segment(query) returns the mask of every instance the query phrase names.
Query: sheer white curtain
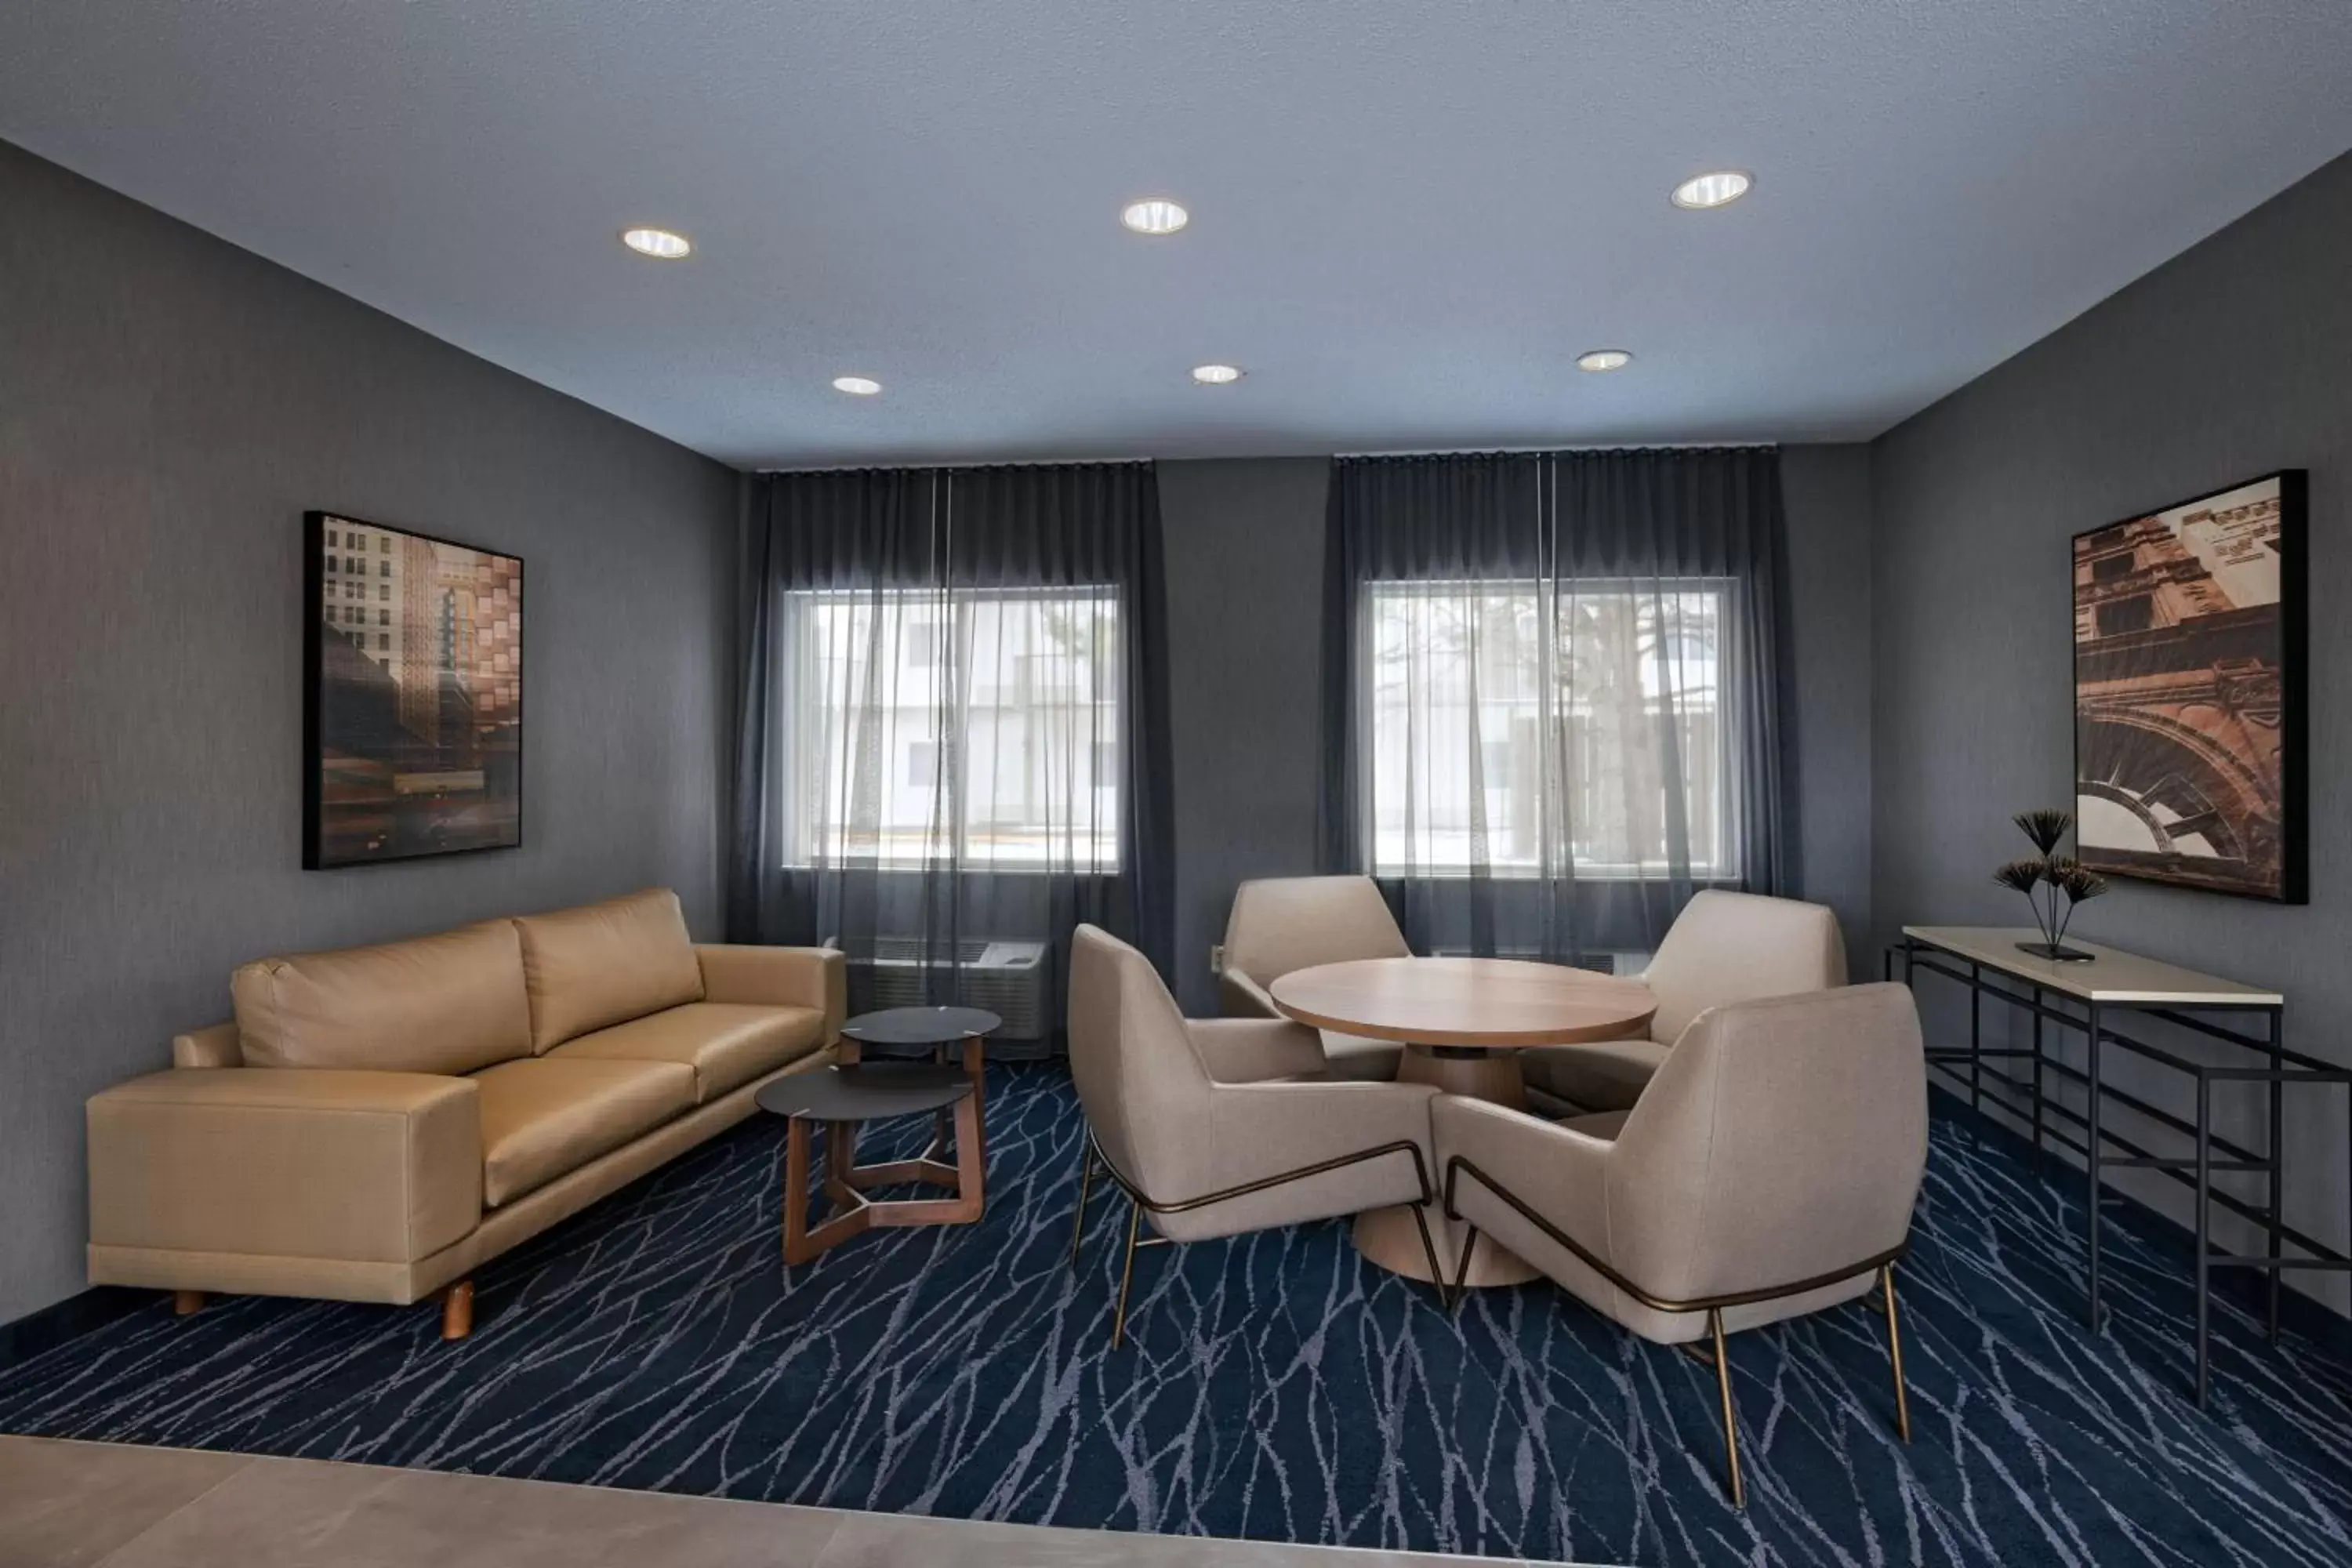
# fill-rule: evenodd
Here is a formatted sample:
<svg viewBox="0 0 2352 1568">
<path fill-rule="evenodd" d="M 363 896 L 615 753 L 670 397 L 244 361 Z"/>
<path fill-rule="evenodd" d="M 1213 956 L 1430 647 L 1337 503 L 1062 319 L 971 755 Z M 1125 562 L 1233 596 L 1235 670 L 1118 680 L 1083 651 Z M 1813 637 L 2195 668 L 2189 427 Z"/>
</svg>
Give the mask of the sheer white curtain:
<svg viewBox="0 0 2352 1568">
<path fill-rule="evenodd" d="M 948 863 L 1108 876 L 1119 869 L 1122 714 L 1118 592 L 1107 584 L 1027 589 L 793 590 L 783 595 L 781 680 L 792 696 L 785 708 L 786 742 L 779 774 L 786 815 L 785 853 L 799 866 L 867 861 L 878 868 L 910 869 Z"/>
<path fill-rule="evenodd" d="M 1324 859 L 1327 868 L 1366 870 L 1382 881 L 1417 947 L 1532 954 L 1578 961 L 1649 948 L 1697 886 L 1779 889 L 1779 757 L 1773 625 L 1780 514 L 1774 454 L 1715 451 L 1500 455 L 1342 461 L 1335 467 L 1327 575 Z"/>
<path fill-rule="evenodd" d="M 1148 464 L 836 472 L 763 476 L 751 534 L 730 926 L 734 941 L 836 944 L 849 954 L 852 1011 L 914 1003 L 978 1005 L 1007 1018 L 998 1046 L 1057 1044 L 1071 929 L 1082 920 L 1120 933 L 1165 965 L 1172 919 L 1164 653 L 1156 478 Z"/>
<path fill-rule="evenodd" d="M 1465 876 L 1477 866 L 1508 877 L 1663 878 L 1681 867 L 1700 882 L 1738 878 L 1740 822 L 1727 765 L 1727 719 L 1720 687 L 1731 584 L 1715 578 L 1649 583 L 1390 581 L 1368 584 L 1356 679 L 1366 693 L 1371 732 L 1365 784 L 1371 869 L 1377 877 Z"/>
</svg>

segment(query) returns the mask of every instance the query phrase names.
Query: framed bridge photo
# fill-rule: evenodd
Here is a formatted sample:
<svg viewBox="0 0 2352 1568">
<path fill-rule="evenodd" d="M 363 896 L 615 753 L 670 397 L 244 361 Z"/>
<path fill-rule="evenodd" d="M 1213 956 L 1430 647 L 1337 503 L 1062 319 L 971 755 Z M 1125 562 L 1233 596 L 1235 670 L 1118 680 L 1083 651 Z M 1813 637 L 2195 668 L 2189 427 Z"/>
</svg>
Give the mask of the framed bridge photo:
<svg viewBox="0 0 2352 1568">
<path fill-rule="evenodd" d="M 521 559 L 327 511 L 305 516 L 306 635 L 304 867 L 323 869 L 517 846 L 521 833 Z"/>
<path fill-rule="evenodd" d="M 2305 809 L 2306 485 L 2304 470 L 2284 470 L 2074 535 L 2073 542 L 2076 851 L 2084 866 L 2100 873 L 2288 903 L 2307 900 Z"/>
</svg>

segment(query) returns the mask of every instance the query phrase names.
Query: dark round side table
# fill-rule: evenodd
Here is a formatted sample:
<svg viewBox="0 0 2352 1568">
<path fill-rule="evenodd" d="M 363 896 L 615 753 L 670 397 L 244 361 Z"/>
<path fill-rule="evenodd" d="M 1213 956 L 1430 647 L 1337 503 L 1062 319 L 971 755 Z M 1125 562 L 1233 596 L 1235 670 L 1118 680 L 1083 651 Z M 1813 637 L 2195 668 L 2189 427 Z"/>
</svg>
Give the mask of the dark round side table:
<svg viewBox="0 0 2352 1568">
<path fill-rule="evenodd" d="M 782 1254 L 787 1266 L 799 1265 L 872 1227 L 976 1223 L 984 1212 L 984 1189 L 978 1101 L 971 1077 L 960 1067 L 913 1062 L 836 1065 L 770 1081 L 755 1097 L 761 1110 L 788 1118 L 783 1199 Z M 952 1115 L 956 1160 L 950 1167 L 931 1157 L 861 1167 L 855 1163 L 856 1130 L 864 1121 L 921 1114 Z M 833 1208 L 823 1221 L 810 1227 L 811 1127 L 820 1121 L 827 1126 L 824 1188 Z M 920 1182 L 951 1185 L 954 1197 L 886 1201 L 867 1198 L 864 1189 Z"/>
<path fill-rule="evenodd" d="M 960 1053 L 961 1064 L 971 1085 L 978 1142 L 984 1161 L 985 1137 L 985 1047 L 988 1037 L 1003 1026 L 1000 1016 L 986 1010 L 969 1006 L 923 1005 L 874 1011 L 853 1017 L 843 1026 L 836 1059 L 845 1064 L 862 1061 L 866 1046 L 889 1053 L 917 1047 L 928 1050 L 935 1063 L 948 1064 L 952 1051 Z M 947 1118 L 942 1114 L 932 1145 L 922 1158 L 941 1173 L 949 1168 L 939 1162 L 948 1135 Z"/>
</svg>

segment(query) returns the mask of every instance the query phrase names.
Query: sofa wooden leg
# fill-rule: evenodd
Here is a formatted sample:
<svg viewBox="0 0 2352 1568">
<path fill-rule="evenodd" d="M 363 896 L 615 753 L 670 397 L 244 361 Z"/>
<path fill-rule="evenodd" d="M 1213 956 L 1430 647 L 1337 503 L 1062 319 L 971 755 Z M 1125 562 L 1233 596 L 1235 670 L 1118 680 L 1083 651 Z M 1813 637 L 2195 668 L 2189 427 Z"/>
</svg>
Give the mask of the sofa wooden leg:
<svg viewBox="0 0 2352 1568">
<path fill-rule="evenodd" d="M 201 1310 L 205 1301 L 205 1294 L 203 1290 L 179 1289 L 174 1291 L 173 1305 L 175 1315 L 183 1317 L 192 1315 Z"/>
<path fill-rule="evenodd" d="M 470 1334 L 473 1325 L 474 1283 L 468 1279 L 457 1281 L 446 1289 L 442 1300 L 442 1338 L 446 1341 L 462 1340 Z"/>
</svg>

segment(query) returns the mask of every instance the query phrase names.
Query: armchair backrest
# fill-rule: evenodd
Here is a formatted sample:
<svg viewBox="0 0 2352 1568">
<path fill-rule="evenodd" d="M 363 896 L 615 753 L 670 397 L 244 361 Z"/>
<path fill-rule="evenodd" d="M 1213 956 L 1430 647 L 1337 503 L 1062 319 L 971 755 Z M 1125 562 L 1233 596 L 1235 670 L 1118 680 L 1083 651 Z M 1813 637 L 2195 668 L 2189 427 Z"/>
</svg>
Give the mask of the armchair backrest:
<svg viewBox="0 0 2352 1568">
<path fill-rule="evenodd" d="M 1845 946 L 1833 912 L 1825 906 L 1768 896 L 1708 889 L 1696 894 L 1672 925 L 1643 977 L 1659 1001 L 1650 1037 L 1660 1044 L 1675 1045 L 1693 1020 L 1708 1008 L 1732 1003 L 1826 990 L 1846 984 Z"/>
<path fill-rule="evenodd" d="M 1877 984 L 1718 1007 L 1702 1015 L 1668 1055 L 1621 1130 L 1608 1161 L 1608 1237 L 1622 1271 L 1650 1292 L 1680 1301 L 1793 1284 L 1843 1268 L 1896 1247 L 1907 1233 L 1927 1153 L 1927 1117 L 1925 1062 L 1916 1007 L 1906 986 Z"/>
<path fill-rule="evenodd" d="M 1237 887 L 1224 941 L 1224 967 L 1239 971 L 1264 986 L 1298 969 L 1352 960 L 1411 956 L 1411 951 L 1375 881 L 1360 875 L 1249 879 Z"/>
<path fill-rule="evenodd" d="M 1095 926 L 1081 923 L 1073 935 L 1067 1030 L 1072 1077 L 1088 1123 L 1106 1157 L 1127 1177 L 1150 1193 L 1162 1175 L 1185 1169 L 1181 1155 L 1183 1143 L 1199 1139 L 1213 1086 L 1180 1012 L 1159 973 L 1139 951 Z"/>
</svg>

